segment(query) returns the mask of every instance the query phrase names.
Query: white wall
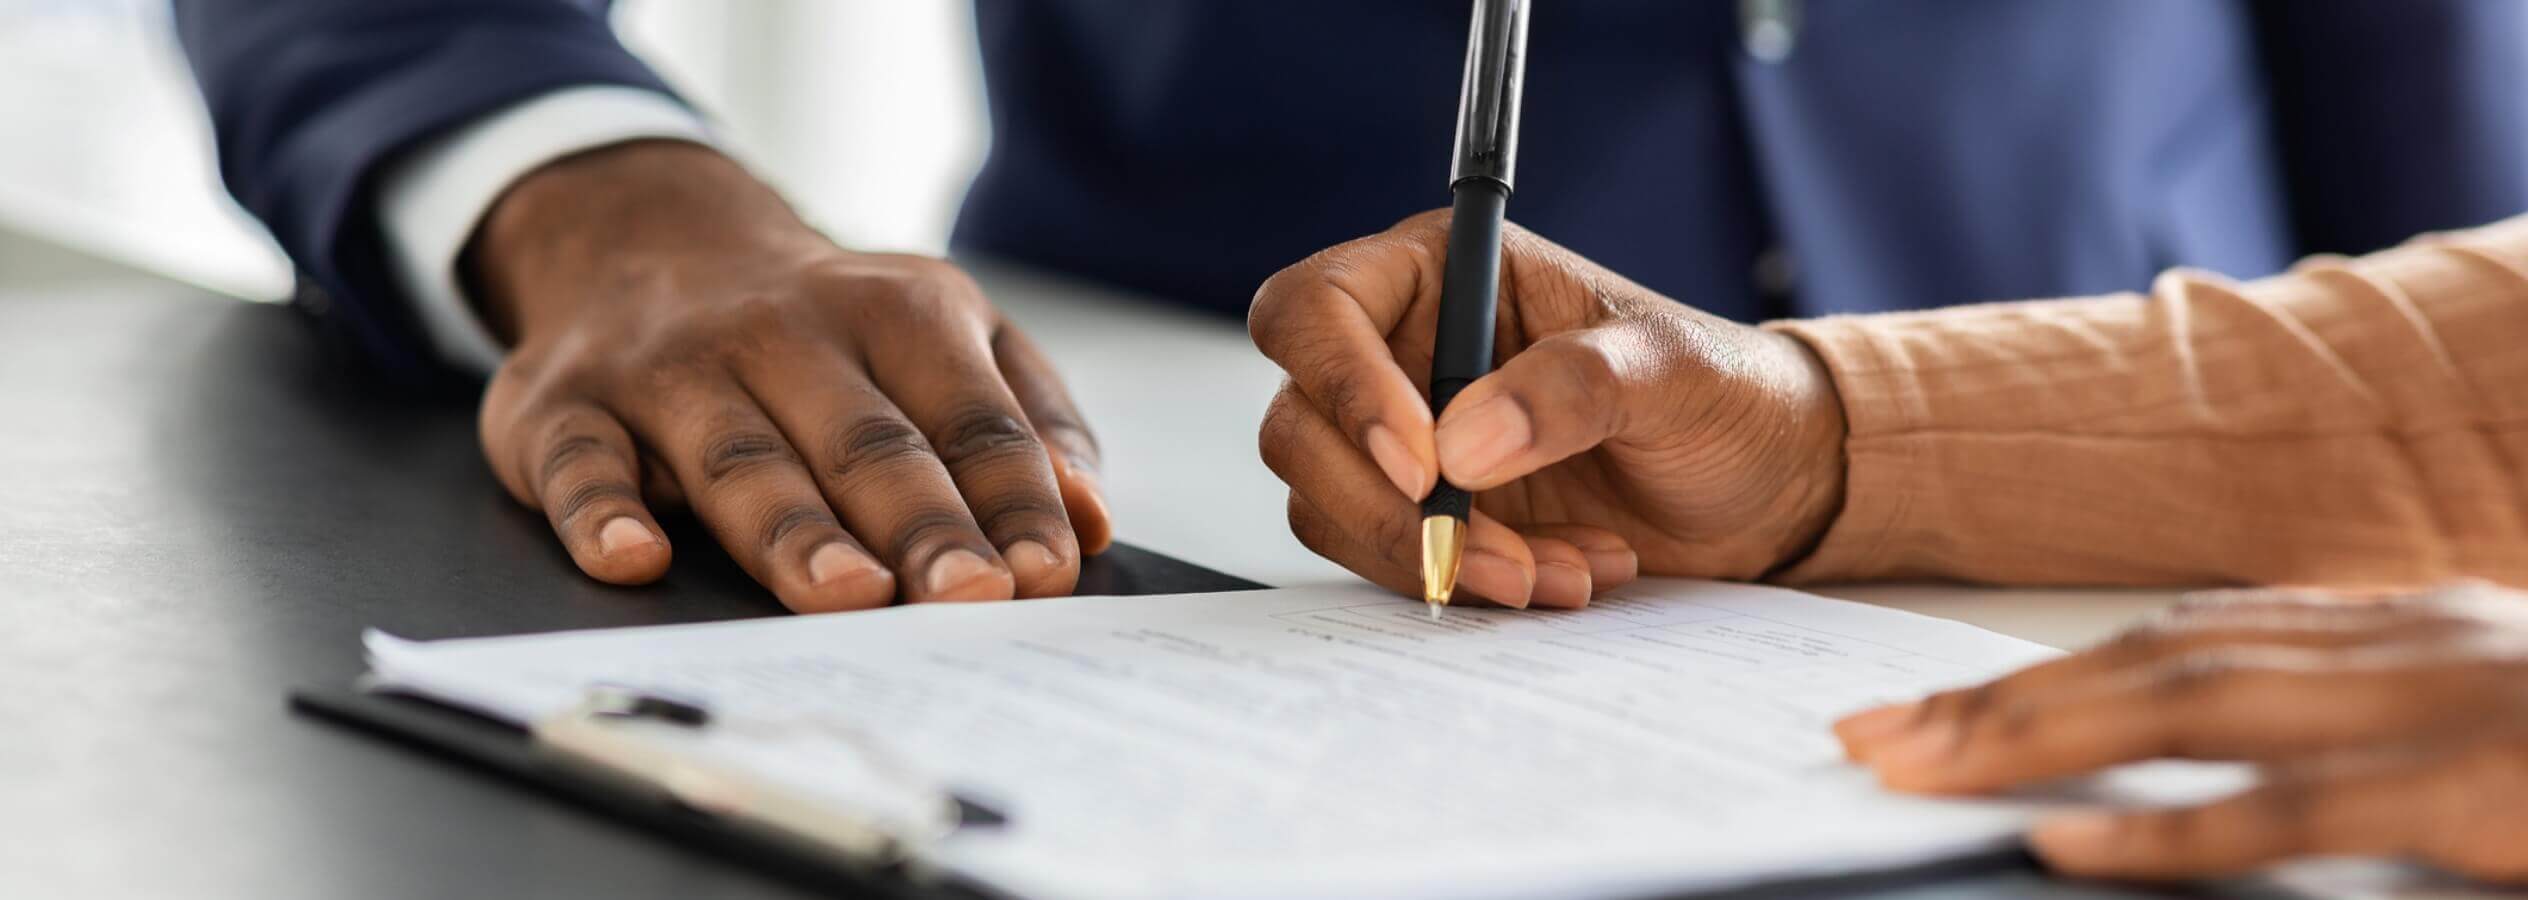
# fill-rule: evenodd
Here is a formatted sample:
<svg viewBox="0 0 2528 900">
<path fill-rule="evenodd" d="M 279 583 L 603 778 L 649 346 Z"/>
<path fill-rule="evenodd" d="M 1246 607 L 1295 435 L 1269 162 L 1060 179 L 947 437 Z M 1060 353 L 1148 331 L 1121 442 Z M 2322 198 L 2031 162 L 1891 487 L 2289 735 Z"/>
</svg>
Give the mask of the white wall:
<svg viewBox="0 0 2528 900">
<path fill-rule="evenodd" d="M 943 251 L 956 204 L 979 163 L 987 131 L 970 5 L 962 0 L 747 0 L 704 4 L 689 0 L 628 0 L 617 20 L 624 39 L 720 122 L 731 145 L 839 240 L 858 248 Z"/>
<path fill-rule="evenodd" d="M 814 220 L 854 247 L 941 251 L 956 202 L 980 157 L 985 133 L 969 6 L 960 0 L 626 0 L 617 21 L 627 40 L 713 116 L 730 147 L 786 192 Z M 288 290 L 288 269 L 270 240 L 218 190 L 204 115 L 170 36 L 164 0 L 0 0 L 0 224 L 239 295 L 275 299 Z"/>
<path fill-rule="evenodd" d="M 207 119 L 170 35 L 166 5 L 158 0 L 0 0 L 0 224 L 245 297 L 276 298 L 289 290 L 289 271 L 275 246 L 220 191 L 211 159 Z"/>
</svg>

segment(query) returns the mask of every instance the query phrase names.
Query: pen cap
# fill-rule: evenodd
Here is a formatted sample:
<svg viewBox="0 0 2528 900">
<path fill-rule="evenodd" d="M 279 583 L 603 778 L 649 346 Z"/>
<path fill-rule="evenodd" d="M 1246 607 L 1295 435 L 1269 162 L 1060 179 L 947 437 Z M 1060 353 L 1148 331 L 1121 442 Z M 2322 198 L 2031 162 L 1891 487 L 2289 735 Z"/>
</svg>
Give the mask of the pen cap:
<svg viewBox="0 0 2528 900">
<path fill-rule="evenodd" d="M 1498 182 L 1506 189 L 1512 187 L 1527 31 L 1527 0 L 1474 0 L 1450 183 L 1452 187 L 1469 178 L 1484 177 Z"/>
</svg>

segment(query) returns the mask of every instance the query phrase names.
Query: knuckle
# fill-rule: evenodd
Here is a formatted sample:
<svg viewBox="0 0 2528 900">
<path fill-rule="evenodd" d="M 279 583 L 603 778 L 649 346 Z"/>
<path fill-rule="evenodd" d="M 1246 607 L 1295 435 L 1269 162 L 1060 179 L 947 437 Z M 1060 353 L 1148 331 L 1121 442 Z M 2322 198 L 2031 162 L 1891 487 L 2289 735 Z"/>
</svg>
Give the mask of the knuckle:
<svg viewBox="0 0 2528 900">
<path fill-rule="evenodd" d="M 1421 536 L 1418 516 L 1372 515 L 1370 519 L 1370 537 L 1374 543 L 1369 550 L 1375 558 L 1392 563 L 1401 563 L 1406 557 L 1405 547 L 1418 548 Z"/>
<path fill-rule="evenodd" d="M 1987 683 L 1952 692 L 1941 711 L 1961 728 L 1973 728 L 1979 726 L 1994 707 L 1997 692 L 1992 684 Z"/>
<path fill-rule="evenodd" d="M 817 274 L 814 293 L 828 304 L 871 316 L 878 322 L 901 323 L 931 322 L 972 308 L 970 302 L 982 298 L 981 288 L 964 270 L 949 262 L 933 257 L 904 254 L 884 254 L 827 267 Z"/>
<path fill-rule="evenodd" d="M 965 465 L 1019 459 L 1029 455 L 1041 456 L 1043 451 L 1033 429 L 1008 411 L 990 405 L 976 404 L 951 416 L 936 440 L 940 457 L 952 470 Z"/>
<path fill-rule="evenodd" d="M 1288 495 L 1286 515 L 1293 535 L 1304 547 L 1321 556 L 1347 566 L 1356 566 L 1365 560 L 1393 565 L 1398 562 L 1396 537 L 1404 532 L 1392 519 L 1383 519 L 1373 523 L 1370 538 L 1374 543 L 1365 547 L 1360 541 L 1363 536 L 1348 530 L 1319 508 L 1303 494 L 1295 490 Z"/>
<path fill-rule="evenodd" d="M 1279 270 L 1262 283 L 1250 302 L 1247 325 L 1251 341 L 1261 350 L 1270 354 L 1278 336 L 1286 333 L 1297 284 L 1312 277 L 1306 270 L 1312 267 L 1313 257 Z"/>
<path fill-rule="evenodd" d="M 631 486 L 623 482 L 609 479 L 591 478 L 572 483 L 561 492 L 553 508 L 555 521 L 567 528 L 596 513 L 622 510 L 639 504 L 638 496 Z"/>
<path fill-rule="evenodd" d="M 1248 321 L 1250 337 L 1268 356 L 1279 358 L 1290 355 L 1300 339 L 1322 331 L 1318 324 L 1326 320 L 1323 312 L 1336 298 L 1351 296 L 1346 280 L 1355 277 L 1362 267 L 1358 258 L 1362 242 L 1373 239 L 1362 239 L 1321 250 L 1275 273 L 1260 286 L 1250 305 Z"/>
<path fill-rule="evenodd" d="M 929 458 L 932 449 L 923 435 L 907 421 L 891 415 L 872 415 L 850 422 L 832 430 L 828 435 L 825 472 L 835 480 L 849 484 L 910 462 L 917 462 Z"/>
<path fill-rule="evenodd" d="M 2092 652 L 2103 662 L 2111 666 L 2137 663 L 2157 656 L 2170 645 L 2175 627 L 2163 619 L 2155 619 L 2119 633 Z"/>
<path fill-rule="evenodd" d="M 942 505 L 926 503 L 904 513 L 898 523 L 889 552 L 890 557 L 909 564 L 921 548 L 930 547 L 965 546 L 974 543 L 975 527 L 962 509 Z"/>
<path fill-rule="evenodd" d="M 1453 208 L 1442 206 L 1418 212 L 1401 219 L 1388 230 L 1392 232 L 1417 233 L 1445 233 L 1453 218 Z"/>
<path fill-rule="evenodd" d="M 2196 698 L 2221 686 L 2239 671 L 2238 664 L 2225 656 L 2207 653 L 2193 653 L 2178 658 L 2164 667 L 2149 680 L 2149 692 L 2160 700 L 2179 700 Z"/>
<path fill-rule="evenodd" d="M 1615 388 L 1622 379 L 1622 372 L 1607 349 L 1592 341 L 1573 341 L 1557 344 L 1561 349 L 1552 357 L 1560 377 L 1580 391 L 1582 396 L 1600 395 Z"/>
<path fill-rule="evenodd" d="M 2026 738 L 2037 731 L 2042 717 L 2039 709 L 2035 704 L 2024 701 L 2013 700 L 1994 703 L 1989 714 L 1987 731 L 1991 737 L 2004 743 L 2016 743 Z"/>
<path fill-rule="evenodd" d="M 638 361 L 638 370 L 680 379 L 694 370 L 717 370 L 724 361 L 762 352 L 773 342 L 799 330 L 782 306 L 786 302 L 778 295 L 755 293 L 728 297 L 710 304 L 693 304 L 677 312 L 664 315 L 630 342 L 630 351 L 616 362 Z"/>
<path fill-rule="evenodd" d="M 616 454 L 607 441 L 596 435 L 580 432 L 562 436 L 549 445 L 539 471 L 539 483 L 549 485 L 558 481 L 571 471 L 587 463 L 599 463 L 612 461 Z"/>
<path fill-rule="evenodd" d="M 719 430 L 706 441 L 700 456 L 703 480 L 707 485 L 718 485 L 775 467 L 796 463 L 796 454 L 779 435 L 750 428 Z"/>
<path fill-rule="evenodd" d="M 1923 700 L 1919 715 L 1920 720 L 1924 722 L 1954 722 L 1960 718 L 1959 710 L 1964 700 L 1965 689 L 1953 689 L 1935 693 Z"/>
<path fill-rule="evenodd" d="M 1076 417 L 1068 413 L 1054 413 L 1044 416 L 1039 430 L 1041 439 L 1059 449 L 1070 464 L 1095 470 L 1102 461 L 1102 448 L 1093 431 Z"/>
<path fill-rule="evenodd" d="M 1074 455 L 1086 455 L 1093 460 L 1102 450 L 1094 431 L 1077 411 L 1066 406 L 1030 410 L 1026 414 L 1033 425 L 1032 429 L 1040 439 L 1057 444 L 1063 450 Z"/>
<path fill-rule="evenodd" d="M 597 365 L 590 373 L 592 393 L 621 408 L 640 409 L 655 405 L 659 399 L 691 386 L 716 380 L 724 370 L 723 361 L 733 350 L 714 335 L 680 333 L 658 335 L 629 342 L 620 356 Z"/>
<path fill-rule="evenodd" d="M 717 334 L 723 344 L 750 344 L 798 331 L 803 324 L 799 312 L 798 293 L 785 289 L 766 289 L 741 293 L 702 309 L 708 324 L 699 330 Z"/>
<path fill-rule="evenodd" d="M 1955 713 L 1961 720 L 1972 721 L 1983 717 L 1996 706 L 2001 692 L 1995 683 L 1985 683 L 1968 688 L 1959 693 Z"/>
<path fill-rule="evenodd" d="M 1288 482 L 1297 474 L 1294 468 L 1301 455 L 1302 432 L 1299 417 L 1307 413 L 1294 389 L 1286 382 L 1269 403 L 1258 433 L 1258 454 L 1268 469 Z"/>
<path fill-rule="evenodd" d="M 1021 539 L 1033 539 L 1050 544 L 1054 535 L 1068 530 L 1066 515 L 1058 498 L 1037 490 L 1010 490 L 969 501 L 969 509 L 983 530 L 994 537 L 996 543 L 1006 544 Z"/>
<path fill-rule="evenodd" d="M 980 291 L 979 286 L 963 268 L 943 258 L 917 254 L 892 254 L 882 257 L 898 274 L 903 283 L 926 289 L 945 292 Z"/>
<path fill-rule="evenodd" d="M 767 509 L 757 524 L 763 547 L 776 547 L 782 545 L 792 536 L 806 530 L 833 530 L 839 527 L 829 510 L 820 505 L 800 502 L 774 505 Z"/>
<path fill-rule="evenodd" d="M 1288 495 L 1286 506 L 1286 516 L 1294 537 L 1310 550 L 1324 556 L 1331 556 L 1328 537 L 1330 531 L 1324 518 L 1305 497 L 1294 491 Z"/>
<path fill-rule="evenodd" d="M 498 368 L 486 385 L 485 391 L 476 412 L 477 432 L 487 440 L 507 433 L 526 415 L 531 405 L 530 377 L 523 372 L 522 365 L 513 357 Z"/>
<path fill-rule="evenodd" d="M 1368 390 L 1363 372 L 1357 368 L 1337 366 L 1323 371 L 1311 388 L 1311 394 L 1327 412 L 1340 423 L 1365 418 L 1359 409 Z"/>
</svg>

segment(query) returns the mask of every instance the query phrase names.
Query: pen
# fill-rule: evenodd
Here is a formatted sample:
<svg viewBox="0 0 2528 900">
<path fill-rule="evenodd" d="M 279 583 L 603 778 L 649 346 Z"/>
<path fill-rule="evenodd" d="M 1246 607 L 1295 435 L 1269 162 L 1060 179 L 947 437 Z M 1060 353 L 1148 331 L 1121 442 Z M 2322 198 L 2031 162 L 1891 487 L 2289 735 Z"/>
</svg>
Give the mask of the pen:
<svg viewBox="0 0 2528 900">
<path fill-rule="evenodd" d="M 1435 421 L 1456 393 L 1491 369 L 1504 218 L 1512 186 L 1527 28 L 1527 0 L 1475 0 L 1462 85 L 1450 184 L 1453 206 L 1430 380 L 1430 406 Z M 1453 595 L 1472 510 L 1472 496 L 1442 477 L 1422 506 L 1422 572 L 1425 600 L 1434 621 Z"/>
</svg>

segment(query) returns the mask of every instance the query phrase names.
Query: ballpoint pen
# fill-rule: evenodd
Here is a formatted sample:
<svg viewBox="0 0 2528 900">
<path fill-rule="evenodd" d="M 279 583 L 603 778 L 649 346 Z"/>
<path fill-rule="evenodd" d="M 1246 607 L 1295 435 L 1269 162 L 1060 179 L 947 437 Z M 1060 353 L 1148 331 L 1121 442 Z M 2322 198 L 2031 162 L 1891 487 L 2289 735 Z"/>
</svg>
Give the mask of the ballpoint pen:
<svg viewBox="0 0 2528 900">
<path fill-rule="evenodd" d="M 1450 182 L 1453 204 L 1430 381 L 1430 406 L 1435 421 L 1458 392 L 1491 369 L 1504 218 L 1512 187 L 1527 29 L 1527 0 L 1475 0 L 1462 85 Z M 1453 594 L 1472 513 L 1472 495 L 1441 477 L 1422 505 L 1422 576 L 1426 603 L 1435 621 Z"/>
</svg>

